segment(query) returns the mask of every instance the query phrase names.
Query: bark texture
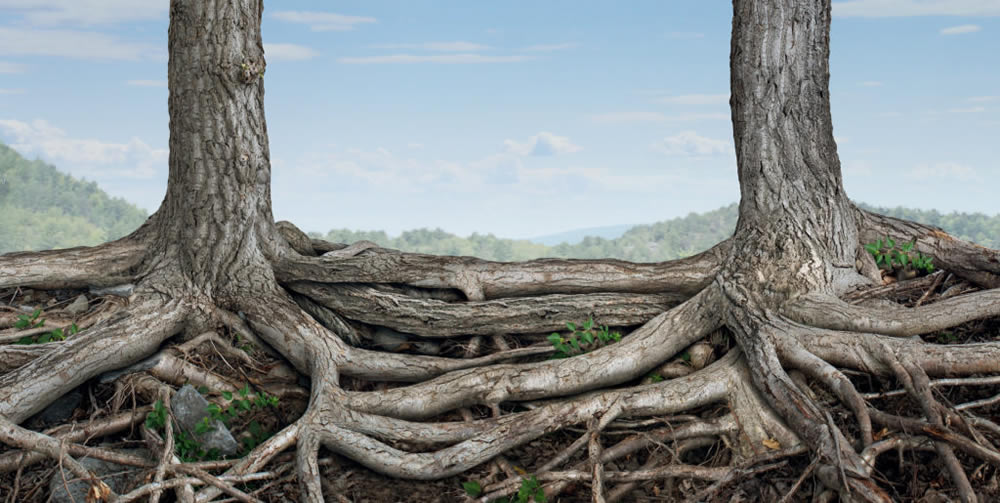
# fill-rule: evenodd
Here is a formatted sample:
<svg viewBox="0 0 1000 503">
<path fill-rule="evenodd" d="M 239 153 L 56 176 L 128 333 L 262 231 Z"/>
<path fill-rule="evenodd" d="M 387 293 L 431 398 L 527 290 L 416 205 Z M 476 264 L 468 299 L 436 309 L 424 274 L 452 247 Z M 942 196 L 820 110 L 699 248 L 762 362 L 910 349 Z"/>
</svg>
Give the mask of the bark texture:
<svg viewBox="0 0 1000 503">
<path fill-rule="evenodd" d="M 29 431 L 19 425 L 47 404 L 91 378 L 118 379 L 149 395 L 170 394 L 167 384 L 196 379 L 230 391 L 236 386 L 175 355 L 225 341 L 210 332 L 224 327 L 281 359 L 280 372 L 293 380 L 272 389 L 283 397 L 309 397 L 303 413 L 217 478 L 164 452 L 153 482 L 126 499 L 176 486 L 182 501 L 207 501 L 224 493 L 251 501 L 228 481 L 253 479 L 279 453 L 294 446 L 301 501 L 324 501 L 320 446 L 391 476 L 430 480 L 462 473 L 542 436 L 579 424 L 586 434 L 535 468 L 551 497 L 578 480 L 590 481 L 594 501 L 623 497 L 638 481 L 669 477 L 716 481 L 694 498 L 707 499 L 734 478 L 772 469 L 777 458 L 808 450 L 815 461 L 807 472 L 847 500 L 888 501 L 889 496 L 872 477 L 874 459 L 891 448 L 934 449 L 962 501 L 977 499 L 955 452 L 998 465 L 1000 426 L 967 412 L 979 403 L 949 409 L 934 398 L 931 376 L 1000 373 L 1000 343 L 937 345 L 908 337 L 999 314 L 996 289 L 916 307 L 855 305 L 844 301 L 879 278 L 860 244 L 887 235 L 932 256 L 947 272 L 985 289 L 1000 287 L 1000 252 L 961 242 L 934 228 L 862 212 L 845 195 L 832 129 L 829 98 L 830 0 L 733 0 L 731 107 L 741 192 L 739 221 L 733 237 L 694 257 L 657 264 L 635 264 L 614 260 L 543 260 L 502 264 L 468 257 L 437 257 L 377 248 L 372 243 L 336 244 L 310 239 L 290 223 L 273 223 L 263 81 L 265 65 L 260 32 L 261 0 L 171 0 L 169 41 L 170 168 L 167 194 L 160 209 L 132 236 L 99 247 L 0 256 L 0 287 L 79 288 L 127 284 L 128 303 L 64 342 L 0 351 L 0 443 L 61 459 L 82 478 L 91 476 L 71 455 L 110 456 L 107 452 L 73 444 L 78 437 Z M 621 342 L 596 344 L 567 359 L 543 359 L 555 350 L 537 336 L 573 337 L 562 326 L 590 318 L 625 331 Z M 907 418 L 878 409 L 878 397 L 858 392 L 847 371 L 896 380 L 916 412 Z M 394 352 L 371 342 L 370 334 L 383 326 L 404 333 L 400 349 L 445 338 L 463 345 L 462 353 L 444 357 Z M 650 458 L 642 470 L 624 474 L 603 465 L 659 442 L 672 442 L 673 458 Z M 687 417 L 608 446 L 601 434 L 618 423 L 645 426 L 644 417 Z M 681 454 L 715 444 L 730 456 L 732 470 L 684 465 Z M 854 416 L 849 429 L 834 421 L 831 404 L 815 398 L 826 392 Z M 486 499 L 516 492 L 519 476 L 491 484 Z M 106 434 L 135 422 L 110 418 L 88 429 Z M 704 419 L 678 415 L 715 404 L 723 415 Z M 241 369 L 257 364 L 232 347 L 222 351 Z M 587 444 L 587 460 L 558 471 Z M 117 498 L 106 485 L 93 484 L 108 501 Z M 295 381 L 296 371 L 310 378 L 308 390 Z M 887 441 L 875 433 L 880 426 L 896 435 Z M 992 432 L 988 439 L 969 424 Z M 0 342 L 17 339 L 5 331 Z M 10 453 L 1 465 L 14 466 Z"/>
</svg>

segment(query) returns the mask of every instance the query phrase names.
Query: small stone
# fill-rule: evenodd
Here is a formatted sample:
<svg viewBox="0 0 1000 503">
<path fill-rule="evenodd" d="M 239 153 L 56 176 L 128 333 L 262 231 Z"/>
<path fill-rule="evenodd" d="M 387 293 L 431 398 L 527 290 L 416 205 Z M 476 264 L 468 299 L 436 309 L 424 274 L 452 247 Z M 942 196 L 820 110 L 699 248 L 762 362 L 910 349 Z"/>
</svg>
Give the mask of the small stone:
<svg viewBox="0 0 1000 503">
<path fill-rule="evenodd" d="M 82 402 L 83 396 L 79 391 L 72 391 L 54 401 L 38 415 L 38 419 L 46 425 L 60 424 L 71 417 L 73 412 Z"/>
<path fill-rule="evenodd" d="M 171 401 L 171 407 L 175 418 L 183 430 L 200 442 L 206 451 L 217 449 L 220 455 L 226 456 L 236 454 L 240 447 L 226 426 L 220 420 L 213 420 L 213 429 L 199 435 L 196 428 L 202 422 L 203 418 L 210 417 L 208 410 L 209 403 L 192 385 L 186 385 L 177 391 Z"/>
<path fill-rule="evenodd" d="M 410 348 L 409 338 L 404 334 L 389 328 L 383 327 L 379 327 L 375 332 L 372 338 L 375 345 L 386 350 L 396 352 L 405 350 Z"/>
<path fill-rule="evenodd" d="M 89 301 L 85 294 L 81 294 L 69 305 L 64 310 L 75 315 L 81 314 L 85 312 L 89 309 Z"/>
</svg>

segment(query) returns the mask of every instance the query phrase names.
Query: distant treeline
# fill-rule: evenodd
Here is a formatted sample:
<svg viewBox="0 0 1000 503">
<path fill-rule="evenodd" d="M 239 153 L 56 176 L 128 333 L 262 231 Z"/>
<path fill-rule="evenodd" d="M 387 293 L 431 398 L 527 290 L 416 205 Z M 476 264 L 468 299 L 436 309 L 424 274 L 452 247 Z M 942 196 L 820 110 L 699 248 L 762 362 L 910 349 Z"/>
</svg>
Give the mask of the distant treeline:
<svg viewBox="0 0 1000 503">
<path fill-rule="evenodd" d="M 123 236 L 139 227 L 147 218 L 146 212 L 120 198 L 111 198 L 93 182 L 82 181 L 58 171 L 55 167 L 40 161 L 28 161 L 8 146 L 0 144 L 0 253 L 27 250 L 37 250 L 99 244 Z"/>
<path fill-rule="evenodd" d="M 93 245 L 123 236 L 139 227 L 147 217 L 145 212 L 122 199 L 110 197 L 93 182 L 82 181 L 60 172 L 54 167 L 38 160 L 29 161 L 7 146 L 0 144 L 0 253 Z M 388 248 L 429 254 L 474 256 L 496 261 L 516 261 L 544 257 L 583 258 L 615 258 L 637 262 L 663 261 L 691 255 L 708 248 L 731 235 L 736 225 L 738 207 L 735 203 L 717 210 L 634 227 L 615 240 L 589 236 L 578 243 L 548 246 L 527 241 L 499 238 L 491 234 L 474 234 L 468 237 L 461 237 L 439 230 L 422 229 L 408 231 L 394 238 L 381 231 L 330 230 L 326 235 L 309 233 L 314 237 L 344 244 L 366 239 Z M 880 213 L 938 226 L 958 237 L 992 248 L 1000 248 L 1000 215 L 989 216 L 979 213 L 948 213 L 900 208 L 880 208 L 861 205 L 866 208 Z"/>
<path fill-rule="evenodd" d="M 473 256 L 491 260 L 514 261 L 545 257 L 578 258 L 616 258 L 636 262 L 654 262 L 689 256 L 704 250 L 732 235 L 738 216 L 738 205 L 734 203 L 716 210 L 700 214 L 692 213 L 686 216 L 647 225 L 635 226 L 616 239 L 588 237 L 576 244 L 563 243 L 555 246 L 547 246 L 526 241 L 498 238 L 492 235 L 474 234 L 465 238 L 439 230 L 420 229 L 403 232 L 399 237 L 391 237 L 382 231 L 354 231 L 343 229 L 330 230 L 326 235 L 310 233 L 313 237 L 341 243 L 350 243 L 361 240 L 372 241 L 381 246 L 406 251 L 432 254 Z M 959 238 L 972 241 L 991 248 L 1000 248 L 1000 215 L 990 216 L 979 213 L 941 213 L 935 210 L 922 210 L 875 207 L 861 203 L 863 208 L 890 216 L 908 219 L 940 227 Z"/>
</svg>

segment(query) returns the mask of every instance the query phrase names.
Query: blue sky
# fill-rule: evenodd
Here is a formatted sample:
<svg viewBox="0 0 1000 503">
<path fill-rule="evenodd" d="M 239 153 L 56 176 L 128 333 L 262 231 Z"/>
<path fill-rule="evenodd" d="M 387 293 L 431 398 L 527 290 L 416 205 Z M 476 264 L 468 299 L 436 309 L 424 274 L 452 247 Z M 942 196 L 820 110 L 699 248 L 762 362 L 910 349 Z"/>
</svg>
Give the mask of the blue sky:
<svg viewBox="0 0 1000 503">
<path fill-rule="evenodd" d="M 262 28 L 268 65 L 265 81 L 276 217 L 317 232 L 339 227 L 395 232 L 420 227 L 437 227 L 463 235 L 476 232 L 521 238 L 584 227 L 651 222 L 712 209 L 738 200 L 738 185 L 727 101 L 731 4 L 716 0 L 517 0 L 481 2 L 462 0 L 282 1 L 266 1 Z M 850 197 L 873 204 L 998 213 L 1000 113 L 1000 0 L 835 0 L 831 69 L 832 118 Z M 168 128 L 166 76 L 167 0 L 0 0 L 0 139 L 30 158 L 40 158 L 152 211 L 165 193 Z"/>
</svg>

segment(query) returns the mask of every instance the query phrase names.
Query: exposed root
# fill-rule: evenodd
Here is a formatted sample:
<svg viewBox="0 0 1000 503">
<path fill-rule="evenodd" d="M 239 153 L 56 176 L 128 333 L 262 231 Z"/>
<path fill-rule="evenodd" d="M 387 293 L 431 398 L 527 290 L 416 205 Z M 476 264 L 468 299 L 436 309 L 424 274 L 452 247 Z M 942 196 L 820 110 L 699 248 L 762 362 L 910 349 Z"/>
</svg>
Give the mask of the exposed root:
<svg viewBox="0 0 1000 503">
<path fill-rule="evenodd" d="M 399 331 L 427 337 L 449 337 L 471 335 L 491 335 L 500 332 L 510 334 L 539 333 L 563 329 L 567 320 L 585 320 L 590 316 L 608 326 L 630 326 L 643 324 L 685 298 L 674 295 L 600 293 L 573 295 L 549 295 L 541 297 L 510 298 L 478 302 L 449 303 L 433 299 L 427 300 L 381 291 L 371 287 L 347 284 L 334 285 L 300 282 L 289 285 L 291 289 L 314 300 L 347 318 L 370 324 L 389 327 Z"/>
<path fill-rule="evenodd" d="M 512 296 L 609 292 L 630 293 L 676 293 L 692 296 L 709 285 L 729 250 L 729 241 L 724 241 L 709 250 L 688 258 L 654 264 L 638 264 L 614 260 L 586 260 L 544 259 L 515 263 L 498 263 L 467 257 L 445 257 L 406 253 L 381 248 L 368 250 L 349 258 L 327 257 L 308 257 L 290 253 L 275 265 L 275 274 L 282 283 L 301 281 L 315 281 L 327 283 L 399 283 L 428 288 L 454 288 L 463 291 L 469 300 L 482 300 Z"/>
<path fill-rule="evenodd" d="M 965 295 L 914 308 L 880 309 L 848 304 L 834 297 L 822 295 L 803 296 L 787 304 L 785 314 L 796 320 L 814 327 L 899 336 L 909 336 L 939 331 L 970 321 L 989 317 L 1000 316 L 1000 288 Z"/>
<path fill-rule="evenodd" d="M 130 282 L 133 277 L 135 269 L 146 255 L 146 245 L 143 240 L 130 237 L 96 246 L 34 252 L 19 252 L 0 255 L 0 288 L 19 287 L 46 288 L 85 288 L 91 286 L 110 286 Z"/>
</svg>

